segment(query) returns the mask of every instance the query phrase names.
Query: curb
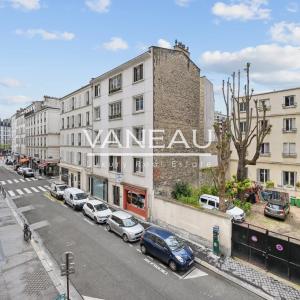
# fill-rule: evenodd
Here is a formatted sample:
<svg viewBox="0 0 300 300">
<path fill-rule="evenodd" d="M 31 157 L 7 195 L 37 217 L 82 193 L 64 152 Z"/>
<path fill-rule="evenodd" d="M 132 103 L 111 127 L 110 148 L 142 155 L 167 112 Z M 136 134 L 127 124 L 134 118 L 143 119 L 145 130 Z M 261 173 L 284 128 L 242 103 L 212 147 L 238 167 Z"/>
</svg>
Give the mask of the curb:
<svg viewBox="0 0 300 300">
<path fill-rule="evenodd" d="M 195 258 L 195 262 L 202 266 L 202 267 L 206 268 L 215 273 L 234 283 L 251 292 L 264 299 L 269 300 L 274 300 L 275 298 L 261 290 L 253 286 L 252 285 L 242 281 L 222 271 L 221 270 L 198 258 Z"/>
</svg>

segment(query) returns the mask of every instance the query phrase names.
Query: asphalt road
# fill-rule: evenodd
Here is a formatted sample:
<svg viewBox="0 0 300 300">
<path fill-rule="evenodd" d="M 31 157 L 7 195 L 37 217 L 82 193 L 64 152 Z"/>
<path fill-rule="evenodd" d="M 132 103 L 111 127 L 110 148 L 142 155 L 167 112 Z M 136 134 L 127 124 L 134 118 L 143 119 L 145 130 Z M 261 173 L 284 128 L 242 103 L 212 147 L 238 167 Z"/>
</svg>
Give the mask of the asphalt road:
<svg viewBox="0 0 300 300">
<path fill-rule="evenodd" d="M 0 165 L 0 182 L 4 180 L 4 187 L 7 192 L 12 190 L 12 198 L 17 207 L 21 209 L 29 223 L 39 234 L 45 246 L 56 261 L 60 264 L 64 251 L 73 251 L 75 258 L 75 265 L 76 273 L 70 276 L 72 283 L 82 295 L 108 300 L 124 299 L 128 300 L 143 299 L 168 299 L 172 300 L 193 299 L 214 299 L 247 300 L 260 298 L 205 269 L 198 266 L 193 267 L 190 271 L 184 274 L 176 274 L 152 257 L 145 256 L 140 253 L 138 243 L 126 244 L 116 235 L 105 230 L 105 226 L 97 225 L 91 220 L 87 219 L 79 212 L 75 212 L 70 208 L 63 205 L 63 203 L 52 198 L 47 191 L 42 191 L 41 187 L 46 190 L 50 183 L 46 180 L 42 180 L 21 182 L 22 177 Z"/>
</svg>

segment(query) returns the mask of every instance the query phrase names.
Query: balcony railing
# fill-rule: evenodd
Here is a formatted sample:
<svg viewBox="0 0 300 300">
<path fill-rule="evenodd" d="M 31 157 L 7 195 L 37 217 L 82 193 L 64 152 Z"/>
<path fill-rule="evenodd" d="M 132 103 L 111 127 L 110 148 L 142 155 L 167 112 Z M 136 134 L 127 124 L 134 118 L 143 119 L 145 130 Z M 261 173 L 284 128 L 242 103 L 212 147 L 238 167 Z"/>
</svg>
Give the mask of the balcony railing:
<svg viewBox="0 0 300 300">
<path fill-rule="evenodd" d="M 288 105 L 287 106 L 284 102 L 282 105 L 283 110 L 284 109 L 291 108 L 296 108 L 297 107 L 297 103 L 295 101 L 294 104 Z"/>
<path fill-rule="evenodd" d="M 297 157 L 297 153 L 287 153 L 283 152 L 282 155 L 283 158 L 296 158 Z"/>
<path fill-rule="evenodd" d="M 297 128 L 288 129 L 284 128 L 282 130 L 283 133 L 296 133 L 297 132 Z"/>
<path fill-rule="evenodd" d="M 271 109 L 271 105 L 266 105 L 265 107 L 266 111 L 270 111 Z M 259 111 L 263 111 L 264 109 L 265 108 L 261 105 L 259 105 L 258 108 Z"/>
<path fill-rule="evenodd" d="M 121 117 L 121 113 L 118 114 L 110 115 L 109 116 L 109 120 L 118 119 L 122 118 Z"/>
</svg>

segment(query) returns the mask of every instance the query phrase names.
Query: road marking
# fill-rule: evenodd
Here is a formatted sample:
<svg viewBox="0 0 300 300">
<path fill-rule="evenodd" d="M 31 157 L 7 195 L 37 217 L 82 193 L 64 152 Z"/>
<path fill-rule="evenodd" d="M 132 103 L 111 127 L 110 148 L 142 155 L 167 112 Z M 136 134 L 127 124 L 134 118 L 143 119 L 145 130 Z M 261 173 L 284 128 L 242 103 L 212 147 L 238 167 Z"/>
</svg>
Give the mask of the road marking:
<svg viewBox="0 0 300 300">
<path fill-rule="evenodd" d="M 84 300 L 105 300 L 103 299 L 90 297 L 86 296 L 82 296 Z"/>
<path fill-rule="evenodd" d="M 40 186 L 38 186 L 38 190 L 39 189 L 44 192 L 46 192 L 46 189 Z"/>
<path fill-rule="evenodd" d="M 14 195 L 15 197 L 15 193 L 12 191 L 8 191 L 9 195 L 13 197 Z"/>
<path fill-rule="evenodd" d="M 13 179 L 15 183 L 19 183 L 19 180 L 15 179 Z"/>
<path fill-rule="evenodd" d="M 138 248 L 136 248 L 137 252 L 141 253 L 141 250 Z"/>
<path fill-rule="evenodd" d="M 18 189 L 16 190 L 19 195 L 24 195 L 24 192 L 22 190 Z"/>
<path fill-rule="evenodd" d="M 5 181 L 1 181 L 1 183 L 0 181 L 1 185 L 6 185 L 6 182 Z"/>
<path fill-rule="evenodd" d="M 147 258 L 144 258 L 144 261 L 151 265 L 156 269 L 162 273 L 162 274 L 167 275 L 168 275 L 168 272 L 162 268 L 158 265 Z"/>
<path fill-rule="evenodd" d="M 195 268 L 191 271 L 189 271 L 184 275 L 181 277 L 184 279 L 191 279 L 201 277 L 209 275 L 208 274 L 200 270 L 200 269 Z"/>
<path fill-rule="evenodd" d="M 50 190 L 50 187 L 46 185 L 43 187 L 47 189 Z"/>
<path fill-rule="evenodd" d="M 32 193 L 28 188 L 24 188 L 24 190 L 27 191 L 25 192 L 29 194 Z"/>
<path fill-rule="evenodd" d="M 32 179 L 33 181 L 37 181 L 38 179 L 34 177 Z"/>
<path fill-rule="evenodd" d="M 14 183 L 10 180 L 8 180 L 6 181 L 10 184 Z"/>
<path fill-rule="evenodd" d="M 128 244 L 129 247 L 133 247 L 133 245 L 132 244 Z"/>
<path fill-rule="evenodd" d="M 96 225 L 94 223 L 89 220 L 85 218 L 83 220 L 90 224 L 91 225 Z"/>
<path fill-rule="evenodd" d="M 30 178 L 25 178 L 26 181 L 31 181 Z"/>
<path fill-rule="evenodd" d="M 33 224 L 30 224 L 30 228 L 34 230 L 39 229 L 43 227 L 48 226 L 50 225 L 48 221 L 47 220 L 43 220 L 45 221 L 41 221 Z"/>
<path fill-rule="evenodd" d="M 39 189 L 38 191 L 35 187 L 31 187 L 31 189 L 35 192 L 39 192 Z"/>
<path fill-rule="evenodd" d="M 25 180 L 24 179 L 20 179 L 21 182 L 25 182 Z"/>
</svg>

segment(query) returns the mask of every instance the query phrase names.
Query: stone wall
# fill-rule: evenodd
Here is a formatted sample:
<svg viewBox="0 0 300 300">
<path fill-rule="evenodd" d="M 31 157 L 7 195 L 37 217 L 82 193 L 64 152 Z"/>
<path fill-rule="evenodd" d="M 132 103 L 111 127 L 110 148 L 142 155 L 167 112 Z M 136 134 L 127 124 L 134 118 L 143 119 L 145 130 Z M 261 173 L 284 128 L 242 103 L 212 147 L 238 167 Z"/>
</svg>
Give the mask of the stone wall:
<svg viewBox="0 0 300 300">
<path fill-rule="evenodd" d="M 188 150 L 182 145 L 177 145 L 170 149 L 154 149 L 154 153 L 164 153 L 168 152 L 177 153 L 200 153 L 199 149 L 193 146 L 192 129 L 197 130 L 197 143 L 202 146 L 204 142 L 204 123 L 203 112 L 200 105 L 200 70 L 191 60 L 188 55 L 179 50 L 175 50 L 153 47 L 153 92 L 154 90 L 153 100 L 154 130 L 161 129 L 165 130 L 164 139 L 164 144 L 168 145 L 176 130 L 181 130 L 190 147 Z M 169 196 L 172 189 L 176 181 L 183 181 L 188 182 L 193 185 L 199 185 L 199 156 L 182 157 L 174 156 L 162 157 L 154 156 L 154 188 L 155 194 Z M 177 140 L 181 140 L 179 136 Z"/>
</svg>

